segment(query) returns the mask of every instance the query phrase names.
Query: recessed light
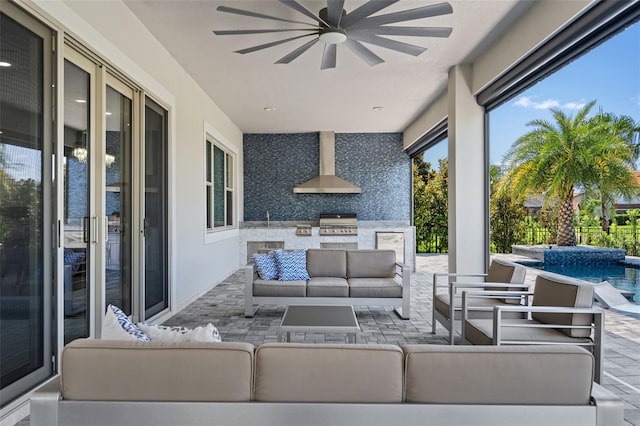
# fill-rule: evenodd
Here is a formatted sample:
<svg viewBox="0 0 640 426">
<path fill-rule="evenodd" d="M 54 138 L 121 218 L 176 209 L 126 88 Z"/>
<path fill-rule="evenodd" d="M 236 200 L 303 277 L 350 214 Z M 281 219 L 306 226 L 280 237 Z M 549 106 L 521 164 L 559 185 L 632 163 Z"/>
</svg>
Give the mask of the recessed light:
<svg viewBox="0 0 640 426">
<path fill-rule="evenodd" d="M 271 107 L 266 107 L 265 106 L 264 111 L 269 112 L 273 112 L 277 110 L 275 109 L 277 108 L 269 106 Z"/>
<path fill-rule="evenodd" d="M 372 109 L 372 110 L 377 111 L 381 111 L 385 108 L 382 106 L 374 106 Z"/>
<path fill-rule="evenodd" d="M 110 112 L 105 112 L 106 117 L 107 116 L 111 116 L 113 114 Z"/>
<path fill-rule="evenodd" d="M 12 65 L 11 63 L 4 61 L 0 61 L 0 67 L 11 67 Z"/>
<path fill-rule="evenodd" d="M 75 102 L 80 103 L 86 103 L 87 101 L 83 99 L 76 99 Z"/>
</svg>

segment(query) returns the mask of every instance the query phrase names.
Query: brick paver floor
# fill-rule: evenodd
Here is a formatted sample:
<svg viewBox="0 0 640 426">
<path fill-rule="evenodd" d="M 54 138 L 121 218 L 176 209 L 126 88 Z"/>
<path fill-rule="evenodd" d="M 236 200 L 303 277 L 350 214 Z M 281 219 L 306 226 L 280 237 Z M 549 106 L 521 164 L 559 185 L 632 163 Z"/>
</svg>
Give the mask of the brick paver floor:
<svg viewBox="0 0 640 426">
<path fill-rule="evenodd" d="M 244 318 L 244 270 L 240 269 L 165 323 L 165 325 L 195 327 L 212 322 L 219 330 L 224 341 L 240 341 L 256 344 L 277 341 L 277 330 L 286 306 L 262 306 L 253 318 Z M 412 274 L 411 320 L 401 320 L 391 308 L 359 306 L 355 308 L 357 317 L 362 329 L 360 343 L 425 344 L 447 344 L 447 331 L 438 324 L 436 335 L 431 334 L 432 273 L 447 271 L 447 255 L 418 256 L 416 272 Z M 625 425 L 640 425 L 640 319 L 624 315 L 608 310 L 606 314 L 604 343 L 605 347 L 604 386 L 620 396 L 625 400 Z M 344 342 L 345 335 L 293 333 L 292 342 Z M 539 271 L 529 268 L 526 281 L 533 283 Z M 516 261 L 519 256 L 509 255 L 499 255 Z M 28 419 L 18 425 L 28 426 Z"/>
<path fill-rule="evenodd" d="M 245 318 L 243 308 L 244 271 L 240 269 L 206 294 L 170 319 L 166 324 L 193 327 L 212 322 L 219 330 L 224 341 L 243 341 L 258 345 L 264 342 L 273 342 L 277 340 L 277 329 L 286 306 L 261 306 L 254 318 Z M 432 273 L 447 271 L 447 255 L 418 256 L 416 272 L 412 274 L 411 319 L 407 321 L 400 319 L 391 308 L 358 306 L 354 308 L 362 330 L 360 343 L 422 344 L 447 344 L 446 330 L 438 324 L 436 335 L 431 334 Z M 640 319 L 607 310 L 605 320 L 605 338 L 604 385 L 625 400 L 625 425 L 640 425 Z M 292 335 L 292 342 L 344 342 L 344 335 L 296 333 Z M 529 267 L 526 281 L 533 283 L 539 271 Z M 512 255 L 498 255 L 515 261 L 520 257 Z"/>
</svg>

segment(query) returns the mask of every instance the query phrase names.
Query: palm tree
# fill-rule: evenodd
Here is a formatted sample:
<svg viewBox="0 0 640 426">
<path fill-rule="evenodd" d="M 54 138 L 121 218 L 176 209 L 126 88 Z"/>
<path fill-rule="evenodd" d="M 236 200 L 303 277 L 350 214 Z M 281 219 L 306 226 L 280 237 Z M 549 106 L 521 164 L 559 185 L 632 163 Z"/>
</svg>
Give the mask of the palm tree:
<svg viewBox="0 0 640 426">
<path fill-rule="evenodd" d="M 544 194 L 546 198 L 557 201 L 558 213 L 557 244 L 561 246 L 571 246 L 576 245 L 573 219 L 574 215 L 573 207 L 574 189 L 578 187 L 589 188 L 599 182 L 603 176 L 602 170 L 612 170 L 610 165 L 623 158 L 625 162 L 629 150 L 622 149 L 616 144 L 611 147 L 612 138 L 603 138 L 603 127 L 597 127 L 595 121 L 587 117 L 596 101 L 592 101 L 577 112 L 575 116 L 568 115 L 558 109 L 551 109 L 554 122 L 543 120 L 535 120 L 527 124 L 532 130 L 518 139 L 505 155 L 505 159 L 512 167 L 509 173 L 511 188 L 518 193 Z"/>
<path fill-rule="evenodd" d="M 597 160 L 598 172 L 598 179 L 592 188 L 599 198 L 601 207 L 601 224 L 604 231 L 609 232 L 609 209 L 614 203 L 617 196 L 621 195 L 628 199 L 638 194 L 639 187 L 633 171 L 638 155 L 638 140 L 640 133 L 640 127 L 629 116 L 618 116 L 600 111 L 592 120 L 593 132 L 597 133 L 598 141 L 604 145 L 606 157 Z"/>
</svg>

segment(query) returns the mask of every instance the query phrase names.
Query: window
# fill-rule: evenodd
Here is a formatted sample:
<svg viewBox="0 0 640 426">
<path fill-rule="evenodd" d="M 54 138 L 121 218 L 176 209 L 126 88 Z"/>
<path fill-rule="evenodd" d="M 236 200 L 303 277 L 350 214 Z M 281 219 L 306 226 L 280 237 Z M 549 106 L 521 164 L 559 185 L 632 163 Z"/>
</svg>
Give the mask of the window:
<svg viewBox="0 0 640 426">
<path fill-rule="evenodd" d="M 206 142 L 206 180 L 205 184 L 206 198 L 206 225 L 207 231 L 234 227 L 234 164 L 235 156 L 216 141 L 208 138 Z"/>
</svg>

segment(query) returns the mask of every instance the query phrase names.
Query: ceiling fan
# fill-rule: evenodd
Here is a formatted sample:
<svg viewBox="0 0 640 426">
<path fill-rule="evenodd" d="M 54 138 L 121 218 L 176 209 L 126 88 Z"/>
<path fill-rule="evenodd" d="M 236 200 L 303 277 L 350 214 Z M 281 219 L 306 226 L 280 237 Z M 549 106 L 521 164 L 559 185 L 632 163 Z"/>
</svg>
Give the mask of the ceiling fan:
<svg viewBox="0 0 640 426">
<path fill-rule="evenodd" d="M 454 13 L 451 5 L 445 2 L 387 14 L 371 16 L 400 0 L 370 0 L 348 13 L 343 9 L 345 0 L 327 0 L 327 6 L 319 11 L 317 15 L 295 0 L 278 0 L 283 4 L 312 19 L 314 23 L 290 20 L 274 16 L 226 6 L 220 6 L 216 9 L 221 12 L 303 25 L 307 28 L 260 29 L 238 30 L 213 30 L 215 35 L 239 35 L 286 32 L 305 32 L 307 33 L 235 51 L 240 54 L 247 54 L 303 38 L 312 37 L 312 39 L 278 60 L 276 64 L 288 64 L 308 50 L 320 40 L 325 44 L 320 69 L 336 68 L 337 44 L 343 44 L 359 57 L 371 66 L 384 62 L 382 58 L 366 47 L 363 43 L 370 44 L 415 56 L 421 54 L 428 49 L 381 36 L 448 37 L 453 29 L 449 27 L 415 27 L 386 25 Z"/>
</svg>

